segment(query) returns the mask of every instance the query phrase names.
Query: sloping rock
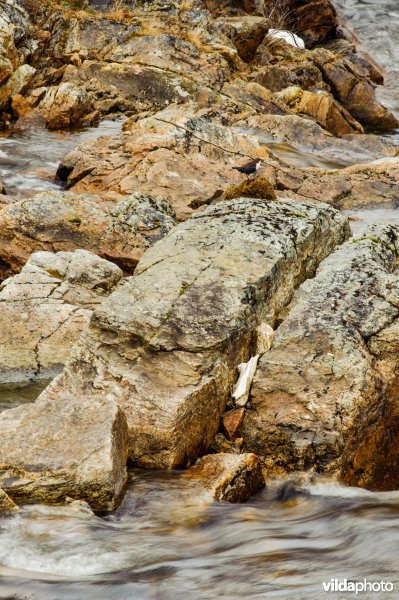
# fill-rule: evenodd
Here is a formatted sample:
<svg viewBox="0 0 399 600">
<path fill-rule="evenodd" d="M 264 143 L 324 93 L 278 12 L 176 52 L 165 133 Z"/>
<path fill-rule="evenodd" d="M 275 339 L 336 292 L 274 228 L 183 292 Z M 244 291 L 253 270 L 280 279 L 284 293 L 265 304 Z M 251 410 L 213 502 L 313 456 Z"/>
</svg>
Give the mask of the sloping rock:
<svg viewBox="0 0 399 600">
<path fill-rule="evenodd" d="M 16 503 L 63 503 L 67 497 L 87 501 L 95 512 L 105 512 L 114 509 L 120 501 L 126 481 L 127 439 L 126 420 L 121 410 L 109 399 L 68 399 L 52 396 L 50 387 L 45 395 L 34 403 L 23 405 L 0 413 L 0 486 Z"/>
<path fill-rule="evenodd" d="M 25 90 L 35 70 L 27 65 L 23 65 L 24 61 L 30 53 L 34 44 L 25 43 L 28 30 L 30 24 L 28 14 L 17 0 L 0 0 L 0 110 L 5 108 L 9 103 L 13 94 L 18 93 Z"/>
<path fill-rule="evenodd" d="M 277 331 L 272 348 L 260 359 L 252 390 L 252 410 L 247 410 L 240 432 L 244 438 L 245 448 L 261 456 L 271 473 L 314 468 L 318 471 L 337 473 L 346 483 L 379 490 L 397 489 L 399 481 L 398 458 L 399 421 L 397 399 L 397 382 L 399 363 L 396 340 L 399 329 L 399 278 L 397 274 L 397 258 L 399 250 L 399 229 L 392 226 L 374 226 L 365 230 L 358 239 L 350 240 L 322 263 L 315 278 L 306 282 L 300 287 L 290 312 Z"/>
<path fill-rule="evenodd" d="M 331 87 L 335 97 L 351 114 L 357 120 L 370 130 L 383 129 L 391 129 L 399 126 L 399 122 L 394 115 L 377 100 L 374 86 L 355 64 L 333 54 L 326 49 L 320 48 L 313 52 L 313 59 L 323 73 L 323 78 Z"/>
<path fill-rule="evenodd" d="M 202 457 L 189 469 L 185 471 L 181 478 L 194 482 L 200 482 L 211 500 L 222 501 L 226 501 L 232 503 L 237 503 L 244 502 L 263 488 L 265 484 L 261 464 L 254 454 L 243 454 L 239 455 L 231 454 L 215 454 Z"/>
<path fill-rule="evenodd" d="M 255 137 L 212 122 L 204 116 L 182 112 L 174 106 L 136 123 L 130 121 L 125 125 L 126 133 L 116 137 L 105 139 L 100 145 L 97 141 L 85 143 L 64 157 L 57 173 L 74 191 L 96 193 L 112 190 L 126 195 L 140 188 L 142 192 L 166 198 L 176 212 L 178 220 L 184 220 L 206 199 L 212 197 L 216 190 L 225 188 L 232 183 L 240 183 L 243 177 L 232 169 L 239 156 L 268 158 L 267 148 Z"/>
<path fill-rule="evenodd" d="M 63 83 L 72 83 L 77 85 L 89 95 L 95 111 L 103 115 L 120 111 L 130 114 L 140 112 L 160 110 L 172 103 L 182 104 L 187 102 L 194 94 L 196 87 L 193 81 L 169 70 L 163 70 L 143 64 L 118 63 L 90 60 L 85 60 L 81 66 L 68 65 L 62 79 Z"/>
<path fill-rule="evenodd" d="M 399 158 L 393 158 L 374 162 L 376 163 L 355 165 L 344 169 L 328 171 L 323 173 L 318 170 L 303 171 L 304 180 L 296 189 L 299 198 L 307 198 L 327 202 L 340 209 L 371 208 L 381 206 L 395 208 L 399 207 Z"/>
<path fill-rule="evenodd" d="M 0 284 L 0 321 L 2 325 L 2 332 L 0 344 L 0 384 L 25 383 L 38 378 L 50 378 L 59 372 L 67 360 L 72 346 L 78 339 L 83 328 L 88 324 L 92 311 L 111 290 L 122 277 L 122 271 L 115 265 L 84 250 L 77 250 L 73 252 L 62 252 L 55 254 L 44 252 L 34 253 L 20 273 Z"/>
<path fill-rule="evenodd" d="M 254 331 L 260 322 L 273 323 L 278 312 L 290 301 L 294 288 L 307 277 L 312 275 L 318 263 L 349 235 L 347 221 L 343 215 L 326 206 L 249 199 L 220 202 L 174 228 L 166 238 L 147 251 L 136 270 L 137 275 L 124 281 L 93 314 L 90 328 L 84 332 L 62 374 L 55 381 L 50 394 L 67 402 L 69 398 L 92 397 L 110 395 L 118 400 L 127 417 L 130 431 L 129 456 L 136 464 L 147 467 L 174 467 L 191 461 L 209 447 L 219 427 L 219 421 L 228 400 L 230 389 L 236 378 L 236 366 L 248 360 L 252 352 Z"/>
<path fill-rule="evenodd" d="M 228 64 L 221 54 L 212 54 L 203 52 L 193 43 L 172 34 L 163 32 L 155 35 L 144 35 L 133 37 L 124 43 L 112 48 L 105 56 L 105 60 L 113 63 L 142 64 L 163 70 L 168 70 L 180 75 L 195 79 L 211 86 L 218 85 L 229 77 L 230 71 Z"/>
<path fill-rule="evenodd" d="M 0 513 L 11 512 L 18 510 L 18 507 L 4 491 L 4 490 L 0 489 Z"/>
<path fill-rule="evenodd" d="M 296 115 L 284 115 L 266 114 L 250 116 L 244 121 L 237 121 L 236 126 L 249 127 L 253 136 L 269 134 L 274 142 L 281 144 L 287 143 L 301 151 L 301 167 L 303 164 L 305 152 L 309 153 L 309 159 L 316 160 L 317 155 L 320 167 L 334 168 L 373 161 L 384 156 L 395 157 L 398 153 L 398 148 L 387 139 L 372 134 L 356 135 L 346 135 L 342 138 L 335 138 L 313 121 Z"/>
<path fill-rule="evenodd" d="M 98 197 L 67 192 L 44 192 L 4 208 L 0 215 L 0 277 L 3 278 L 20 271 L 32 253 L 43 250 L 54 252 L 74 250 L 78 248 L 87 249 L 117 264 L 124 270 L 132 272 L 143 253 L 148 247 L 168 233 L 174 224 L 173 212 L 167 203 L 142 194 L 128 196 L 114 208 L 103 204 Z"/>
<path fill-rule="evenodd" d="M 363 128 L 346 110 L 337 103 L 331 95 L 326 93 L 305 91 L 297 87 L 289 87 L 275 95 L 285 102 L 290 109 L 294 110 L 297 114 L 301 114 L 309 116 L 328 131 L 338 137 L 349 134 L 358 133 L 363 133 Z"/>
</svg>

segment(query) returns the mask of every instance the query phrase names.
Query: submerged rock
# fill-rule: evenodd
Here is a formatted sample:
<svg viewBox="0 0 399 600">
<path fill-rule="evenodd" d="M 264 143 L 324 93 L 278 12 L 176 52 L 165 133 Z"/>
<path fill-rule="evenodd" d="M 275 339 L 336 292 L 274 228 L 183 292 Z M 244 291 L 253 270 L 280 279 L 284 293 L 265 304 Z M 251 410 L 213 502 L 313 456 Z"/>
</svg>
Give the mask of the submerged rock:
<svg viewBox="0 0 399 600">
<path fill-rule="evenodd" d="M 182 474 L 182 479 L 186 479 L 194 482 L 200 482 L 210 499 L 218 501 L 226 501 L 232 503 L 237 503 L 244 502 L 259 491 L 265 486 L 261 463 L 254 454 L 211 454 L 201 458 L 189 469 Z"/>
<path fill-rule="evenodd" d="M 399 251 L 399 229 L 392 226 L 374 226 L 367 229 L 356 239 L 351 240 L 337 250 L 322 263 L 315 278 L 306 282 L 299 288 L 288 316 L 277 330 L 272 348 L 260 359 L 251 394 L 252 410 L 247 410 L 240 432 L 244 439 L 244 448 L 261 456 L 270 473 L 310 469 L 338 474 L 347 484 L 378 490 L 397 489 L 399 482 L 397 465 L 399 430 L 397 398 L 397 380 L 399 369 L 397 334 L 399 330 L 399 278 L 397 274 L 397 258 Z"/>
<path fill-rule="evenodd" d="M 46 394 L 33 403 L 5 411 L 0 414 L 0 486 L 16 503 L 62 503 L 68 498 L 86 501 L 95 512 L 104 512 L 115 509 L 121 499 L 127 478 L 126 466 L 127 454 L 127 434 L 126 421 L 122 411 L 109 399 L 65 398 L 53 396 L 51 384 Z"/>
<path fill-rule="evenodd" d="M 174 224 L 173 212 L 167 202 L 142 194 L 135 194 L 124 198 L 122 202 L 113 207 L 111 203 L 105 203 L 98 197 L 68 192 L 44 192 L 15 203 L 3 209 L 0 213 L 0 277 L 4 278 L 19 271 L 33 252 L 44 250 L 53 252 L 62 251 L 72 251 L 78 248 L 87 249 L 115 263 L 128 272 L 132 272 L 143 253 L 148 247 L 168 233 Z"/>
<path fill-rule="evenodd" d="M 63 372 L 51 387 L 51 396 L 62 398 L 64 402 L 83 397 L 87 400 L 110 395 L 117 400 L 127 416 L 129 427 L 129 454 L 132 461 L 144 467 L 171 468 L 190 462 L 209 447 L 219 427 L 219 421 L 227 403 L 231 385 L 235 382 L 237 365 L 248 360 L 257 339 L 256 327 L 263 322 L 273 323 L 278 312 L 290 301 L 294 288 L 307 277 L 312 275 L 319 262 L 348 236 L 348 225 L 345 216 L 326 206 L 251 199 L 238 199 L 219 203 L 174 228 L 167 237 L 147 252 L 138 265 L 135 276 L 124 281 L 93 315 L 90 328 L 84 332 Z M 46 390 L 42 395 L 43 401 L 49 395 Z"/>
<path fill-rule="evenodd" d="M 40 252 L 32 255 L 20 273 L 0 284 L 0 321 L 2 325 L 0 351 L 0 384 L 22 384 L 38 378 L 47 379 L 58 373 L 67 360 L 72 346 L 78 339 L 82 330 L 88 323 L 93 310 L 111 290 L 122 277 L 122 271 L 115 265 L 84 250 L 78 250 L 74 252 L 62 252 L 55 254 L 48 252 Z"/>
</svg>

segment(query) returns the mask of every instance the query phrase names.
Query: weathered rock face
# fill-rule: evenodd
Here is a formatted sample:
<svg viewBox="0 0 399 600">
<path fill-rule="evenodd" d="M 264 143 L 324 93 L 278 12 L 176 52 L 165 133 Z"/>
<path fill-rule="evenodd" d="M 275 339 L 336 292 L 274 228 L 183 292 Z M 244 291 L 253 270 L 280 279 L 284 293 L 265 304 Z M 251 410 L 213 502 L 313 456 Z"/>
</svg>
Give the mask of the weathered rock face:
<svg viewBox="0 0 399 600">
<path fill-rule="evenodd" d="M 309 47 L 322 42 L 332 37 L 335 37 L 335 33 L 338 22 L 337 14 L 335 8 L 330 0 L 291 0 L 291 8 L 296 27 L 295 28 L 304 38 Z"/>
<path fill-rule="evenodd" d="M 93 196 L 75 194 L 68 192 L 44 192 L 25 200 L 13 204 L 0 211 L 0 277 L 3 278 L 20 271 L 32 253 L 43 250 L 54 252 L 73 250 L 79 248 L 88 249 L 117 264 L 124 270 L 132 272 L 145 249 L 168 233 L 174 224 L 173 212 L 167 202 L 162 201 L 140 194 L 129 196 L 114 208 L 106 205 L 101 206 L 101 200 Z"/>
<path fill-rule="evenodd" d="M 308 115 L 329 132 L 338 137 L 349 134 L 358 133 L 363 133 L 363 128 L 350 114 L 334 100 L 332 96 L 326 93 L 318 93 L 305 91 L 297 87 L 290 87 L 282 91 L 276 95 L 279 99 L 283 100 L 288 106 L 298 114 Z"/>
<path fill-rule="evenodd" d="M 120 409 L 108 399 L 87 400 L 83 398 L 66 400 L 52 396 L 50 385 L 45 396 L 32 404 L 28 404 L 0 413 L 0 487 L 17 503 L 62 503 L 67 497 L 87 501 L 95 512 L 104 512 L 114 509 L 120 500 L 126 482 L 127 438 L 126 420 Z"/>
<path fill-rule="evenodd" d="M 30 54 L 29 43 L 25 44 L 24 39 L 26 35 L 30 24 L 28 15 L 21 5 L 17 0 L 1 0 L 0 5 L 0 110 L 4 109 L 9 103 L 13 94 L 25 91 L 32 76 L 36 71 L 27 65 L 23 65 L 24 60 Z"/>
<path fill-rule="evenodd" d="M 210 500 L 225 501 L 232 503 L 244 502 L 263 488 L 265 484 L 261 464 L 254 454 L 243 454 L 239 455 L 227 454 L 215 454 L 202 457 L 189 469 L 183 473 L 182 478 L 194 482 L 199 481 L 204 488 Z"/>
<path fill-rule="evenodd" d="M 6 512 L 13 512 L 19 509 L 18 508 L 18 507 L 5 492 L 1 489 L 0 490 L 0 514 Z"/>
<path fill-rule="evenodd" d="M 369 128 L 374 129 L 385 129 L 393 128 L 398 126 L 398 121 L 391 112 L 384 107 L 377 101 L 374 88 L 370 81 L 368 81 L 363 72 L 354 64 L 340 57 L 332 57 L 330 52 L 321 48 L 313 51 L 313 59 L 322 71 L 324 79 L 334 91 L 334 95 L 351 114 L 356 119 Z"/>
<path fill-rule="evenodd" d="M 268 157 L 267 149 L 255 137 L 212 122 L 204 116 L 181 112 L 175 107 L 158 113 L 137 123 L 129 121 L 126 125 L 127 132 L 117 137 L 105 139 L 101 145 L 96 141 L 84 144 L 65 156 L 57 172 L 74 191 L 96 193 L 112 190 L 121 194 L 129 194 L 139 188 L 142 192 L 165 197 L 171 204 L 176 212 L 178 220 L 184 220 L 202 203 L 214 195 L 215 191 L 242 181 L 242 176 L 232 169 L 239 157 Z"/>
<path fill-rule="evenodd" d="M 232 40 L 237 50 L 239 57 L 246 62 L 250 62 L 254 57 L 257 50 L 269 28 L 268 22 L 264 17 L 252 16 L 242 16 L 238 17 L 226 17 L 217 19 L 213 24 L 212 29 L 222 31 L 228 38 Z"/>
<path fill-rule="evenodd" d="M 358 165 L 339 170 L 332 170 L 325 173 L 311 169 L 302 171 L 303 180 L 299 186 L 292 184 L 291 189 L 295 189 L 295 196 L 300 199 L 307 198 L 327 202 L 336 207 L 342 209 L 371 208 L 381 206 L 396 208 L 399 204 L 399 158 L 393 158 L 364 165 Z"/>
<path fill-rule="evenodd" d="M 31 256 L 21 273 L 7 280 L 0 285 L 0 320 L 2 327 L 0 350 L 0 384 L 26 383 L 37 378 L 50 378 L 60 371 L 67 360 L 72 346 L 78 339 L 82 330 L 88 323 L 94 307 L 100 303 L 122 277 L 122 271 L 115 265 L 84 250 L 78 250 L 74 252 L 61 252 L 57 254 L 46 252 L 40 252 Z"/>
<path fill-rule="evenodd" d="M 314 161 L 316 153 L 320 163 L 321 168 L 364 163 L 379 159 L 384 156 L 391 157 L 397 156 L 399 150 L 389 140 L 372 134 L 358 135 L 346 135 L 342 138 L 335 138 L 313 121 L 296 115 L 277 115 L 266 114 L 250 117 L 244 121 L 237 121 L 236 126 L 249 127 L 253 136 L 269 134 L 273 141 L 282 144 L 287 143 L 297 148 L 302 152 L 307 152 Z M 302 169 L 296 171 L 292 168 L 291 173 L 296 176 Z"/>
<path fill-rule="evenodd" d="M 361 132 L 360 123 L 368 129 L 390 129 L 398 126 L 398 122 L 394 115 L 379 102 L 376 96 L 374 82 L 378 77 L 372 64 L 356 54 L 350 54 L 347 59 L 348 49 L 344 46 L 344 56 L 321 46 L 311 51 L 297 48 L 284 43 L 272 44 L 267 36 L 264 42 L 258 47 L 256 58 L 258 69 L 255 76 L 257 82 L 275 92 L 289 93 L 285 88 L 300 87 L 306 99 L 301 99 L 302 108 L 309 104 L 312 93 L 313 97 L 312 104 L 317 104 L 315 93 L 328 92 L 331 100 L 329 109 L 330 113 L 328 130 L 335 135 L 342 125 L 342 121 L 346 120 L 350 126 Z M 321 121 L 315 106 L 311 109 L 297 111 L 308 115 L 326 127 L 326 119 Z M 326 105 L 326 94 L 318 100 L 324 99 Z M 342 131 L 339 135 L 351 132 Z M 341 48 L 336 44 L 336 49 Z"/>
<path fill-rule="evenodd" d="M 305 278 L 312 275 L 319 261 L 348 235 L 348 225 L 343 215 L 326 206 L 250 199 L 240 199 L 219 203 L 174 228 L 168 236 L 145 254 L 137 268 L 135 277 L 125 280 L 93 314 L 90 328 L 83 334 L 63 372 L 52 385 L 51 395 L 68 403 L 68 398 L 110 397 L 117 399 L 129 422 L 129 455 L 134 462 L 145 467 L 173 467 L 190 462 L 210 445 L 219 426 L 219 420 L 227 401 L 230 388 L 236 377 L 236 365 L 249 359 L 252 349 L 253 330 L 262 322 L 272 322 L 278 313 L 289 301 L 295 287 Z"/>
<path fill-rule="evenodd" d="M 72 116 L 76 122 L 90 122 L 94 117 L 118 111 L 133 113 L 164 108 L 173 102 L 184 103 L 202 86 L 219 87 L 231 77 L 231 69 L 241 62 L 233 43 L 224 47 L 224 37 L 215 35 L 210 39 L 211 45 L 207 43 L 209 37 L 203 25 L 195 28 L 184 10 L 180 18 L 168 18 L 165 11 L 158 12 L 158 7 L 152 3 L 148 12 L 139 7 L 130 21 L 117 20 L 104 14 L 76 13 L 72 15 L 61 10 L 54 11 L 44 26 L 50 39 L 45 52 L 51 60 L 64 63 L 57 82 L 61 84 L 48 92 L 52 94 L 51 112 L 56 114 L 59 101 L 57 96 L 61 95 L 61 104 L 77 104 L 77 91 L 64 98 L 65 94 L 60 87 L 68 84 L 77 86 L 86 102 L 79 101 L 79 110 L 74 110 Z M 53 72 L 42 70 L 42 85 L 48 86 L 48 79 L 55 75 L 53 68 Z M 198 9 L 197 16 L 205 12 Z"/>
<path fill-rule="evenodd" d="M 244 438 L 245 448 L 262 456 L 271 472 L 313 469 L 320 471 L 335 472 L 347 483 L 374 489 L 397 489 L 399 478 L 397 466 L 399 430 L 399 417 L 397 401 L 397 381 L 399 365 L 397 345 L 399 306 L 399 279 L 397 273 L 397 259 L 399 248 L 399 230 L 391 226 L 374 226 L 365 230 L 358 239 L 350 240 L 322 263 L 315 278 L 304 283 L 300 288 L 287 318 L 278 329 L 271 350 L 260 359 L 252 390 L 252 410 L 247 411 L 240 433 Z"/>
</svg>

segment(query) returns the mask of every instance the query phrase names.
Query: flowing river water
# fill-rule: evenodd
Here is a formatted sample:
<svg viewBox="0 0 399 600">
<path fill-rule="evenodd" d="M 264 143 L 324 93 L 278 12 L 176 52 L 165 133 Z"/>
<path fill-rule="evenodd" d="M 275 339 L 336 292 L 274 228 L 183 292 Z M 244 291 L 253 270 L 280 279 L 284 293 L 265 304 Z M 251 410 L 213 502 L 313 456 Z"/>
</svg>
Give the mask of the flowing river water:
<svg viewBox="0 0 399 600">
<path fill-rule="evenodd" d="M 322 584 L 337 579 L 393 583 L 393 593 L 367 592 L 358 596 L 366 599 L 399 598 L 399 492 L 375 493 L 340 486 L 332 481 L 319 478 L 309 483 L 274 482 L 245 505 L 208 504 L 176 474 L 132 471 L 126 497 L 118 511 L 104 519 L 69 507 L 26 506 L 16 515 L 0 518 L 0 598 L 23 600 L 143 600 L 275 598 L 282 600 L 318 600 L 331 597 L 346 600 L 354 595 L 343 592 L 326 593 Z M 56 166 L 65 153 L 89 137 L 118 133 L 120 122 L 106 121 L 98 129 L 62 134 L 34 130 L 0 137 L 0 176 L 12 196 L 24 197 L 38 190 L 57 188 L 53 179 Z M 399 112 L 399 5 L 397 0 L 338 0 L 337 4 L 346 20 L 363 41 L 365 49 L 383 65 L 387 72 L 387 88 L 379 94 L 389 106 Z M 35 399 L 45 384 L 36 384 L 21 389 L 0 391 L 0 411 Z M 283 147 L 280 152 L 305 166 L 316 166 L 323 158 L 301 154 L 299 148 Z M 399 220 L 395 215 L 381 209 L 363 215 L 366 221 Z"/>
</svg>

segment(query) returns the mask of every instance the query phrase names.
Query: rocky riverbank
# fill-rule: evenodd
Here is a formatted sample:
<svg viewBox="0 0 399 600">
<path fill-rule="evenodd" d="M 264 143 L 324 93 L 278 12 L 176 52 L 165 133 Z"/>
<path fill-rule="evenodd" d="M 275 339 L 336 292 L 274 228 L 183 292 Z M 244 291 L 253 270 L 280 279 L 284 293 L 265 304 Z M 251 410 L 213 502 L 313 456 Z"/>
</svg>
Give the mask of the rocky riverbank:
<svg viewBox="0 0 399 600">
<path fill-rule="evenodd" d="M 395 389 L 397 367 L 395 334 L 399 305 L 397 269 L 399 227 L 375 225 L 352 239 L 345 210 L 397 208 L 399 201 L 399 149 L 389 135 L 399 124 L 397 117 L 379 101 L 375 88 L 384 84 L 384 70 L 354 44 L 329 0 L 296 1 L 248 0 L 239 2 L 203 0 L 109 3 L 0 0 L 0 121 L 4 134 L 94 126 L 106 118 L 124 118 L 122 132 L 82 142 L 60 160 L 55 177 L 58 189 L 16 197 L 0 188 L 0 385 L 9 386 L 57 376 L 35 402 L 0 413 L 0 493 L 6 511 L 22 503 L 63 503 L 69 498 L 86 501 L 98 514 L 115 509 L 124 494 L 128 463 L 145 468 L 184 469 L 183 481 L 196 482 L 209 500 L 244 501 L 273 476 L 293 471 L 329 472 L 349 485 L 388 490 L 399 487 L 395 464 L 399 436 Z M 284 145 L 317 157 L 323 166 L 295 165 L 278 151 Z M 246 185 L 245 176 L 232 167 L 254 159 L 261 161 L 256 185 Z M 252 372 L 244 384 L 244 397 L 233 393 L 239 375 Z"/>
</svg>

